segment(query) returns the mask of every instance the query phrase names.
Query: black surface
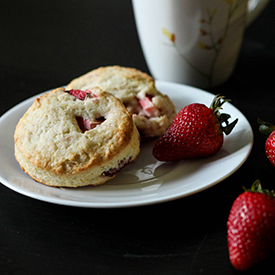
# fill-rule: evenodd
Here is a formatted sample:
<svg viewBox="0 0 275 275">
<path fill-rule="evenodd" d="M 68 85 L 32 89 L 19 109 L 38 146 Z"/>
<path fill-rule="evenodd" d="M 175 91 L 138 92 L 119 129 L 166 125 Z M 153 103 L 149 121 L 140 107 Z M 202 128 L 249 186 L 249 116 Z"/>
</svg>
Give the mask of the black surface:
<svg viewBox="0 0 275 275">
<path fill-rule="evenodd" d="M 246 31 L 243 45 L 235 72 L 226 84 L 209 91 L 222 94 L 232 99 L 234 105 L 242 111 L 251 123 L 255 136 L 255 143 L 250 156 L 244 165 L 230 177 L 212 188 L 186 198 L 156 205 L 132 208 L 116 209 L 86 209 L 61 206 L 39 201 L 26 197 L 0 185 L 0 274 L 45 274 L 49 275 L 78 274 L 212 274 L 238 274 L 230 264 L 228 257 L 226 234 L 226 222 L 231 205 L 238 194 L 242 192 L 242 185 L 250 186 L 257 178 L 261 179 L 263 185 L 268 188 L 274 188 L 274 178 L 275 169 L 267 160 L 264 153 L 264 138 L 258 134 L 258 117 L 275 123 L 274 109 L 275 41 L 274 31 L 275 3 L 273 0 L 264 12 Z M 23 100 L 43 91 L 66 84 L 73 78 L 100 66 L 116 64 L 133 67 L 149 72 L 141 50 L 135 26 L 131 3 L 129 0 L 106 0 L 78 1 L 74 0 L 22 1 L 5 1 L 0 2 L 0 76 L 1 84 L 0 115 Z M 246 273 L 262 270 L 263 274 L 267 274 L 275 259 L 274 256 Z"/>
</svg>

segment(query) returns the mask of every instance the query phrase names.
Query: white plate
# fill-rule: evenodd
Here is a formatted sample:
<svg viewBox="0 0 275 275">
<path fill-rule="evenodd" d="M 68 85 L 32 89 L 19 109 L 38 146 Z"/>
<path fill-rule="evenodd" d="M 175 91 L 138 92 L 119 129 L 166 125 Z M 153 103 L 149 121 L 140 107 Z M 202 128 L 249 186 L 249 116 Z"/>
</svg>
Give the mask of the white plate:
<svg viewBox="0 0 275 275">
<path fill-rule="evenodd" d="M 4 185 L 17 192 L 30 197 L 43 201 L 64 205 L 83 207 L 121 207 L 134 206 L 158 203 L 184 197 L 199 192 L 220 182 L 236 171 L 246 160 L 252 148 L 253 142 L 253 133 L 250 124 L 242 113 L 231 104 L 226 102 L 223 106 L 224 112 L 231 114 L 232 119 L 240 118 L 232 133 L 225 137 L 222 149 L 215 155 L 205 159 L 166 163 L 157 161 L 152 155 L 153 142 L 142 145 L 141 152 L 136 160 L 123 169 L 114 179 L 98 187 L 87 187 L 72 189 L 49 187 L 36 182 L 23 172 L 14 158 L 13 134 L 18 121 L 32 103 L 37 96 L 35 96 L 14 107 L 2 116 L 0 122 L 0 180 Z M 175 104 L 178 111 L 189 103 L 199 102 L 209 106 L 213 99 L 214 95 L 196 88 L 174 83 L 156 81 L 157 88 L 163 93 L 168 95 Z"/>
</svg>

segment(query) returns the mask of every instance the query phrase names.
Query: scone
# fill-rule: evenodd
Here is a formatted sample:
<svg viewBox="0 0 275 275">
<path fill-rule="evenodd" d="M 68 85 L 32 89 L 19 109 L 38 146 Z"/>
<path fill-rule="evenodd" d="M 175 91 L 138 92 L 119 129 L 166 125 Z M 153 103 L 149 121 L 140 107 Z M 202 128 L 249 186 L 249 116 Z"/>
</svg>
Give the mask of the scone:
<svg viewBox="0 0 275 275">
<path fill-rule="evenodd" d="M 72 81 L 67 85 L 67 89 L 89 89 L 96 86 L 111 93 L 120 99 L 132 115 L 134 122 L 138 129 L 142 140 L 146 140 L 161 136 L 172 122 L 176 114 L 175 107 L 171 100 L 156 89 L 154 80 L 151 76 L 136 69 L 117 66 L 100 67 Z"/>
<path fill-rule="evenodd" d="M 15 148 L 15 156 L 21 167 L 27 174 L 37 181 L 50 186 L 63 187 L 76 187 L 90 185 L 99 185 L 113 178 L 121 168 L 136 158 L 139 152 L 139 134 L 130 114 L 120 100 L 111 94 L 96 87 L 86 91 L 74 90 L 67 91 L 63 88 L 56 89 L 37 98 L 18 123 L 14 134 Z"/>
</svg>

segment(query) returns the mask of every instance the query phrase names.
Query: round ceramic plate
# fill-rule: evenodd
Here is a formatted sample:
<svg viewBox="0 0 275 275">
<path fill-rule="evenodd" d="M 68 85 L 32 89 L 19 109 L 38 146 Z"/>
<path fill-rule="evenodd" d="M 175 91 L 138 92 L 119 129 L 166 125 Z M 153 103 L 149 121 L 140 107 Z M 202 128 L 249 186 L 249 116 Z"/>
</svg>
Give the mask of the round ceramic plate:
<svg viewBox="0 0 275 275">
<path fill-rule="evenodd" d="M 157 161 L 152 154 L 152 149 L 155 141 L 141 145 L 141 151 L 137 159 L 121 170 L 119 174 L 112 180 L 100 186 L 94 187 L 85 187 L 74 189 L 49 187 L 34 181 L 22 171 L 14 156 L 14 148 L 13 135 L 18 121 L 31 105 L 37 95 L 15 106 L 0 118 L 0 180 L 2 184 L 17 192 L 35 199 L 57 204 L 81 207 L 98 207 L 103 208 L 136 206 L 163 202 L 180 198 L 199 192 L 220 182 L 236 171 L 246 160 L 252 148 L 253 142 L 253 134 L 250 124 L 242 113 L 230 103 L 224 103 L 223 108 L 224 112 L 231 114 L 232 119 L 239 118 L 238 122 L 231 134 L 225 137 L 222 149 L 215 155 L 204 159 L 165 163 Z M 160 81 L 156 81 L 156 86 L 163 94 L 167 94 L 175 104 L 178 111 L 188 104 L 196 102 L 209 106 L 215 95 L 199 89 L 184 85 Z"/>
</svg>

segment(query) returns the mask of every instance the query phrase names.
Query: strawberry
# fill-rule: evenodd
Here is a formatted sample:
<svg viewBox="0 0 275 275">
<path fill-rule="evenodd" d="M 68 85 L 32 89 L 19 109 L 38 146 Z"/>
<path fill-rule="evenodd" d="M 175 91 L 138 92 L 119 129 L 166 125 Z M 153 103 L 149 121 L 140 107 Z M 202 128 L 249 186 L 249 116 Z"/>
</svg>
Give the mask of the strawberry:
<svg viewBox="0 0 275 275">
<path fill-rule="evenodd" d="M 234 202 L 230 211 L 227 224 L 227 234 L 229 254 L 230 261 L 235 268 L 242 271 L 250 268 L 267 257 L 270 253 L 275 251 L 275 195 L 274 191 L 269 191 L 262 188 L 259 179 L 252 186 L 251 190 L 247 190 L 238 196 Z"/>
<path fill-rule="evenodd" d="M 230 101 L 222 96 L 217 95 L 209 108 L 203 104 L 195 103 L 188 105 L 181 110 L 179 112 L 170 126 L 163 135 L 156 143 L 153 148 L 153 154 L 156 159 L 160 161 L 176 161 L 186 159 L 205 157 L 214 154 L 219 151 L 223 143 L 223 132 L 228 135 L 237 123 L 238 119 L 229 124 L 228 121 L 230 114 L 221 114 L 219 111 L 225 102 Z M 226 126 L 222 126 L 225 122 Z"/>
<path fill-rule="evenodd" d="M 267 139 L 265 143 L 265 153 L 268 159 L 274 167 L 275 165 L 275 126 L 268 122 L 265 122 L 260 119 L 258 119 L 258 121 L 261 125 L 259 129 L 259 131 L 263 134 L 267 136 Z"/>
</svg>

